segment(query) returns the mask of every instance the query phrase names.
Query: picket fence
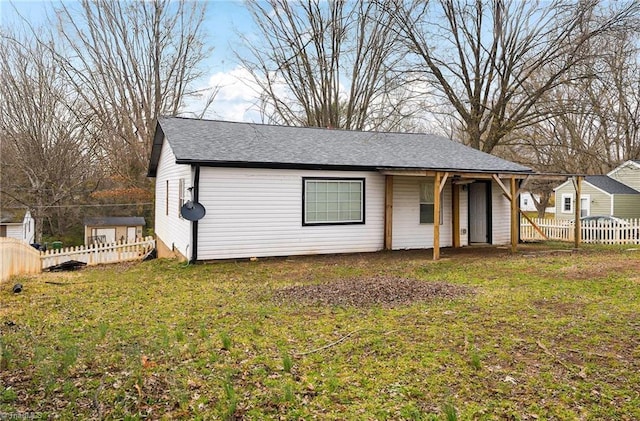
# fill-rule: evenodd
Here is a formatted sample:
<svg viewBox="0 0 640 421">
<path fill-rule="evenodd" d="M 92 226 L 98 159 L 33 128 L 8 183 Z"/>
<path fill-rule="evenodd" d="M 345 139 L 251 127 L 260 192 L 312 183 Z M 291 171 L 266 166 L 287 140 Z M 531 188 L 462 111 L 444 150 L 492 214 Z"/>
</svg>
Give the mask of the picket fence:
<svg viewBox="0 0 640 421">
<path fill-rule="evenodd" d="M 640 219 L 626 219 L 621 222 L 595 221 L 581 222 L 581 239 L 583 243 L 616 244 L 640 244 Z M 563 241 L 574 241 L 575 235 L 575 229 L 573 221 L 569 220 L 533 218 L 532 221 L 542 232 L 544 236 L 526 219 L 522 219 L 521 224 L 521 239 L 525 241 L 554 240 Z"/>
<path fill-rule="evenodd" d="M 55 250 L 51 249 L 44 252 L 38 251 L 23 241 L 7 238 L 0 238 L 0 261 L 1 265 L 0 276 L 0 282 L 14 275 L 38 273 L 45 269 L 73 260 L 92 265 L 141 260 L 155 248 L 155 241 L 153 237 L 147 237 L 131 242 L 121 242 L 110 244 L 96 244 L 89 246 L 83 246 L 64 248 Z"/>
</svg>

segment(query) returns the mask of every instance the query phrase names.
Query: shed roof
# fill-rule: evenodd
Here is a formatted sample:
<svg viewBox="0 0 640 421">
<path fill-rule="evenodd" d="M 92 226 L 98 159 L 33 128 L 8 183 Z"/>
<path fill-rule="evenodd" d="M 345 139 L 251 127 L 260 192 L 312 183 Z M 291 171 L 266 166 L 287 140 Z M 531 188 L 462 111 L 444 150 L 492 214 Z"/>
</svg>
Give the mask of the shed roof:
<svg viewBox="0 0 640 421">
<path fill-rule="evenodd" d="M 154 142 L 148 176 L 155 176 L 163 140 L 166 138 L 179 164 L 198 164 L 211 166 L 284 168 L 377 170 L 388 169 L 429 170 L 527 174 L 534 172 L 529 168 L 477 150 L 443 137 L 429 134 L 353 131 L 303 127 L 295 127 L 170 117 L 159 119 Z"/>
<path fill-rule="evenodd" d="M 145 226 L 146 224 L 144 217 L 89 217 L 84 219 L 84 225 L 97 227 L 102 226 Z"/>
<path fill-rule="evenodd" d="M 591 176 L 587 176 L 583 179 L 590 184 L 610 194 L 640 194 L 640 192 L 608 176 L 604 175 L 593 175 Z"/>
<path fill-rule="evenodd" d="M 0 210 L 0 223 L 5 224 L 22 224 L 26 215 L 27 210 L 17 210 Z"/>
</svg>

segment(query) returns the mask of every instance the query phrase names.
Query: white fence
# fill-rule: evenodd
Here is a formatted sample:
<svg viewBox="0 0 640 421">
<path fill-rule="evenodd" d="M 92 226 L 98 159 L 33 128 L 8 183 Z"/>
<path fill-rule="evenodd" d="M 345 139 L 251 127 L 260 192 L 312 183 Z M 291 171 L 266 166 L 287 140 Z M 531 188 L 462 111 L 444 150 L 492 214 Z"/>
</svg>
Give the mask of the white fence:
<svg viewBox="0 0 640 421">
<path fill-rule="evenodd" d="M 154 237 L 147 237 L 129 243 L 123 242 L 112 244 L 100 244 L 89 246 L 70 247 L 57 250 L 49 250 L 45 252 L 38 251 L 24 241 L 8 238 L 0 238 L 0 282 L 14 275 L 38 273 L 44 269 L 74 260 L 90 265 L 112 263 L 141 260 L 156 247 Z"/>
<path fill-rule="evenodd" d="M 619 222 L 615 221 L 581 221 L 581 239 L 583 243 L 616 244 L 640 244 L 640 219 L 626 219 Z M 533 218 L 532 221 L 539 228 L 542 233 L 537 230 L 530 222 L 525 219 L 521 219 L 521 240 L 528 241 L 545 240 L 574 241 L 575 231 L 574 222 L 570 220 Z"/>
<path fill-rule="evenodd" d="M 41 253 L 42 269 L 44 269 L 64 263 L 73 260 L 92 265 L 130 261 L 140 260 L 152 250 L 155 248 L 155 241 L 153 237 L 147 237 L 133 242 L 121 242 L 110 244 L 95 244 L 88 246 L 83 246 L 73 247 L 56 250 L 48 250 Z"/>
</svg>

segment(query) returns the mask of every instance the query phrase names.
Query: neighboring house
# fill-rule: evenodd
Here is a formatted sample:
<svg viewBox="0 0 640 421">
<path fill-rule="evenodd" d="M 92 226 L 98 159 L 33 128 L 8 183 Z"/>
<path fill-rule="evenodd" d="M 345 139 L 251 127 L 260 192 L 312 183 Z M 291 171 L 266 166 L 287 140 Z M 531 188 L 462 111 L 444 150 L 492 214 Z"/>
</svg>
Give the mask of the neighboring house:
<svg viewBox="0 0 640 421">
<path fill-rule="evenodd" d="M 434 259 L 442 246 L 463 246 L 471 243 L 514 244 L 518 221 L 508 195 L 532 170 L 435 135 L 366 132 L 278 126 L 178 118 L 161 118 L 157 124 L 148 176 L 156 178 L 155 227 L 159 256 L 177 255 L 192 261 L 234 258 L 332 253 L 369 252 L 385 249 L 434 249 Z M 196 223 L 182 218 L 180 208 L 190 199 L 205 206 L 206 215 Z"/>
<path fill-rule="evenodd" d="M 535 200 L 539 201 L 540 199 L 539 195 L 535 195 L 531 193 L 527 192 L 522 192 L 520 195 L 520 210 L 528 212 L 536 212 L 537 210 L 535 203 L 533 198 L 535 197 Z"/>
<path fill-rule="evenodd" d="M 640 218 L 640 192 L 608 175 L 585 176 L 581 184 L 580 207 L 580 213 L 582 217 L 608 215 L 623 218 Z M 572 179 L 555 188 L 556 218 L 561 219 L 575 219 L 575 202 L 576 191 Z"/>
<path fill-rule="evenodd" d="M 35 243 L 35 221 L 32 217 L 30 211 L 26 210 L 27 211 L 22 211 L 10 212 L 6 211 L 0 212 L 0 237 L 5 237 L 18 239 L 31 244 Z"/>
<path fill-rule="evenodd" d="M 94 217 L 92 218 L 85 218 L 84 222 L 85 230 L 85 245 L 97 244 L 109 244 L 119 242 L 132 242 L 143 236 L 143 228 L 146 224 L 143 217 Z"/>
</svg>

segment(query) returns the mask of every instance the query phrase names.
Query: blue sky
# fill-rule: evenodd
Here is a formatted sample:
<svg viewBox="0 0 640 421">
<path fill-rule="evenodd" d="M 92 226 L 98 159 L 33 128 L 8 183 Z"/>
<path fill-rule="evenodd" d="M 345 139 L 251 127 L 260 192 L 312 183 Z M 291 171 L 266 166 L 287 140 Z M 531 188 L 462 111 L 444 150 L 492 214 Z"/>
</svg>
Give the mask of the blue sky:
<svg viewBox="0 0 640 421">
<path fill-rule="evenodd" d="M 241 39 L 237 36 L 238 32 L 245 33 L 251 30 L 251 18 L 241 0 L 208 0 L 206 23 L 207 41 L 214 49 L 210 57 L 203 66 L 206 76 L 199 82 L 198 89 L 211 89 L 216 85 L 220 86 L 220 90 L 213 104 L 205 115 L 206 118 L 211 118 L 235 121 L 259 121 L 259 114 L 255 111 L 251 110 L 253 102 L 254 94 L 251 87 L 239 80 L 247 77 L 247 73 L 240 69 L 232 50 L 242 50 L 243 46 Z M 44 23 L 46 10 L 59 3 L 58 1 L 6 0 L 0 0 L 0 24 L 5 27 L 20 24 L 18 13 L 35 26 Z M 192 113 L 199 114 L 202 107 L 202 101 L 192 100 L 187 105 L 187 111 Z M 72 5 L 74 1 L 65 0 L 65 4 Z"/>
</svg>

